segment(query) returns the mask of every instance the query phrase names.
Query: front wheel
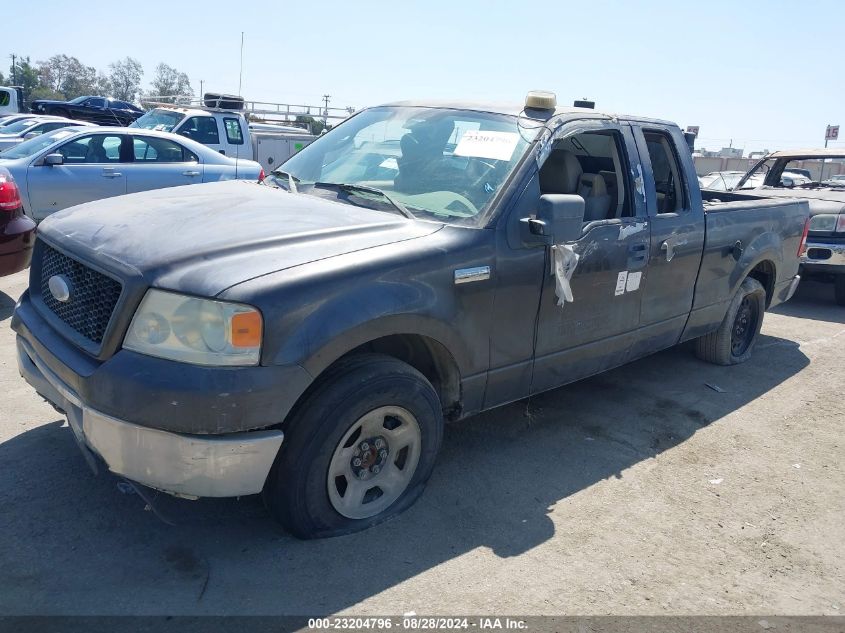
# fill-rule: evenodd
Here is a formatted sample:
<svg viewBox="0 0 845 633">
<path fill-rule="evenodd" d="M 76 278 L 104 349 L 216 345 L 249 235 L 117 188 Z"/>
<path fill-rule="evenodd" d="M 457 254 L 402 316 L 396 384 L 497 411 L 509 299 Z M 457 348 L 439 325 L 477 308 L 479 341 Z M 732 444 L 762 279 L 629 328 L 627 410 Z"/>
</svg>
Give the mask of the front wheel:
<svg viewBox="0 0 845 633">
<path fill-rule="evenodd" d="M 410 365 L 390 357 L 373 353 L 343 359 L 325 374 L 297 408 L 285 430 L 286 438 L 267 479 L 263 494 L 268 509 L 291 533 L 300 538 L 315 538 L 341 535 L 368 528 L 400 513 L 418 498 L 431 474 L 442 439 L 443 419 L 438 395 L 427 379 Z"/>
<path fill-rule="evenodd" d="M 742 363 L 750 358 L 761 328 L 766 304 L 766 292 L 758 280 L 749 277 L 745 279 L 734 297 L 720 326 L 717 330 L 696 339 L 695 351 L 697 356 L 703 360 L 720 365 L 730 365 Z"/>
<path fill-rule="evenodd" d="M 845 274 L 839 274 L 834 277 L 835 295 L 835 299 L 837 304 L 841 306 L 845 306 Z"/>
</svg>

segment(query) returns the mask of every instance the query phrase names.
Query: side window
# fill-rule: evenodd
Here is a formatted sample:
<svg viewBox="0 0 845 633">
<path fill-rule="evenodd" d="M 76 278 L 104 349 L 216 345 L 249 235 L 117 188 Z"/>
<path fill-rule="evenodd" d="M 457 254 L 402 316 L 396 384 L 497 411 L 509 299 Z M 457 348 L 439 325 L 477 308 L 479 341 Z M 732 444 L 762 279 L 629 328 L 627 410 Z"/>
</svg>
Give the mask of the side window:
<svg viewBox="0 0 845 633">
<path fill-rule="evenodd" d="M 65 164 L 107 164 L 120 162 L 120 148 L 122 140 L 120 136 L 100 135 L 90 135 L 75 139 L 59 147 L 56 151 L 63 155 Z"/>
<path fill-rule="evenodd" d="M 657 207 L 657 213 L 670 213 L 679 212 L 686 208 L 684 193 L 684 185 L 677 155 L 671 138 L 666 132 L 648 131 L 643 131 L 655 180 Z"/>
<path fill-rule="evenodd" d="M 541 194 L 577 194 L 585 199 L 585 222 L 635 216 L 628 175 L 627 163 L 623 139 L 618 131 L 602 130 L 571 135 L 556 141 L 551 152 L 540 170 L 539 179 Z"/>
<path fill-rule="evenodd" d="M 4 90 L 0 90 L 0 107 L 4 107 L 10 105 L 10 93 Z"/>
<path fill-rule="evenodd" d="M 105 108 L 105 100 L 101 98 L 93 98 L 86 101 L 85 104 L 87 106 L 97 108 Z"/>
<path fill-rule="evenodd" d="M 135 162 L 140 163 L 165 163 L 196 162 L 198 159 L 193 153 L 187 150 L 180 145 L 168 139 L 153 137 L 133 137 L 133 157 Z"/>
<path fill-rule="evenodd" d="M 220 143 L 217 121 L 213 117 L 205 116 L 197 116 L 188 118 L 178 131 L 179 134 L 203 144 L 210 145 L 215 145 Z"/>
<path fill-rule="evenodd" d="M 224 123 L 227 139 L 230 144 L 236 144 L 234 145 L 244 144 L 243 135 L 240 122 L 237 118 L 224 118 Z"/>
</svg>

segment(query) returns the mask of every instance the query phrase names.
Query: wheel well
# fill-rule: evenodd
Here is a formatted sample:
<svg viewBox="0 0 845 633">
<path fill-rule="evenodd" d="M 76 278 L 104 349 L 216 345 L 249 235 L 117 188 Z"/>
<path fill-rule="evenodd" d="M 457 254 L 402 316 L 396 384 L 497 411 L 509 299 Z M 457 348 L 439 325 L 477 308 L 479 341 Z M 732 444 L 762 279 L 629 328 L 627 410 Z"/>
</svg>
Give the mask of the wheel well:
<svg viewBox="0 0 845 633">
<path fill-rule="evenodd" d="M 749 273 L 748 276 L 753 278 L 760 282 L 766 291 L 766 307 L 768 308 L 771 302 L 773 295 L 776 276 L 775 265 L 769 260 L 764 260 L 756 265 Z"/>
<path fill-rule="evenodd" d="M 437 392 L 447 419 L 457 417 L 461 409 L 460 371 L 451 353 L 439 342 L 426 336 L 414 334 L 396 334 L 379 338 L 364 344 L 348 352 L 345 356 L 368 352 L 384 354 L 402 360 L 413 367 L 427 378 Z"/>
</svg>

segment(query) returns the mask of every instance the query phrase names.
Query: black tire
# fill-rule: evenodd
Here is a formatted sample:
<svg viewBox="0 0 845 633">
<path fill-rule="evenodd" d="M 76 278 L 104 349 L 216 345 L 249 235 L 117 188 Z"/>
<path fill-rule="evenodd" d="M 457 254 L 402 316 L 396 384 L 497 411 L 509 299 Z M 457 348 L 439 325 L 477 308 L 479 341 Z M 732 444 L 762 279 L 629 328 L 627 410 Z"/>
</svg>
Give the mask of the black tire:
<svg viewBox="0 0 845 633">
<path fill-rule="evenodd" d="M 837 304 L 841 306 L 845 306 L 845 274 L 839 274 L 834 277 L 835 295 L 835 300 Z"/>
<path fill-rule="evenodd" d="M 397 515 L 412 505 L 421 494 L 432 472 L 443 434 L 443 418 L 440 400 L 430 382 L 418 371 L 402 361 L 381 354 L 362 354 L 343 359 L 325 373 L 297 406 L 285 428 L 285 439 L 268 476 L 263 492 L 264 501 L 272 516 L 297 538 L 307 539 L 337 536 L 363 530 Z M 420 433 L 419 459 L 404 492 L 379 514 L 367 518 L 351 519 L 339 513 L 329 496 L 329 467 L 336 450 L 348 432 L 367 413 L 386 406 L 404 408 L 416 418 Z"/>
<path fill-rule="evenodd" d="M 749 277 L 744 280 L 730 304 L 720 327 L 715 331 L 698 338 L 695 342 L 695 353 L 701 359 L 718 365 L 733 365 L 747 361 L 751 356 L 761 328 L 766 304 L 766 291 L 758 280 Z"/>
</svg>

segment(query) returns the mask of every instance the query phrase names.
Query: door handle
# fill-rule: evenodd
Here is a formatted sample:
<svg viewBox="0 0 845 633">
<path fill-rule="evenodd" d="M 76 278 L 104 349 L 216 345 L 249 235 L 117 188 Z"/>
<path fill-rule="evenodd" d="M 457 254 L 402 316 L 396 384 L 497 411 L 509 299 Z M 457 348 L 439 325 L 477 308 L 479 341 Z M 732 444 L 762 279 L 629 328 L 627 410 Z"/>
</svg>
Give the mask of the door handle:
<svg viewBox="0 0 845 633">
<path fill-rule="evenodd" d="M 672 261 L 676 253 L 676 249 L 687 244 L 687 239 L 680 240 L 676 240 L 673 238 L 669 238 L 661 243 L 661 251 L 665 251 L 666 261 L 668 262 Z"/>
<path fill-rule="evenodd" d="M 673 259 L 674 255 L 674 244 L 669 240 L 665 240 L 661 245 L 661 250 L 665 252 L 666 261 L 669 262 Z"/>
<path fill-rule="evenodd" d="M 116 172 L 108 170 L 104 170 L 102 174 L 103 177 L 108 178 L 115 178 L 122 177 L 122 173 L 120 172 Z"/>
<path fill-rule="evenodd" d="M 200 176 L 200 172 L 198 171 L 193 171 L 190 170 L 182 172 L 182 175 L 190 177 Z"/>
</svg>

